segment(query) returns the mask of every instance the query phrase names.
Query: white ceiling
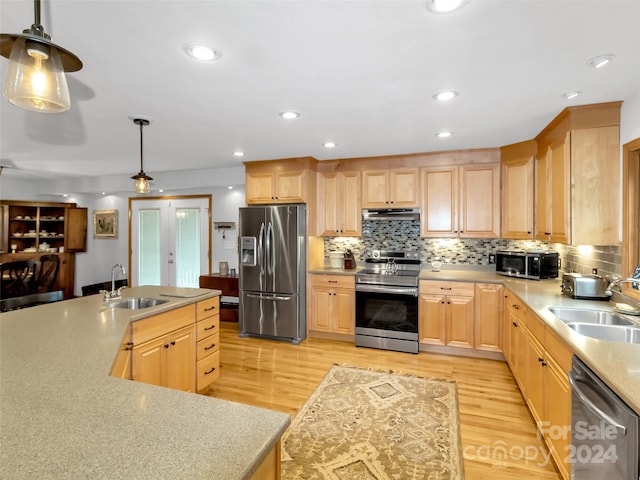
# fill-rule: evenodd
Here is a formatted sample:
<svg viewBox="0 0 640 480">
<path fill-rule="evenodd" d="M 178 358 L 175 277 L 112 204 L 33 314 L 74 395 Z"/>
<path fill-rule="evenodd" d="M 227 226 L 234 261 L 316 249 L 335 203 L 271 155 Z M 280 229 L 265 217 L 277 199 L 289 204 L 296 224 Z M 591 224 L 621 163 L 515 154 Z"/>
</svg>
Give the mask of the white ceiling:
<svg viewBox="0 0 640 480">
<path fill-rule="evenodd" d="M 566 106 L 620 100 L 630 97 L 640 86 L 640 1 L 524 0 L 470 0 L 461 10 L 448 14 L 433 14 L 423 1 L 322 0 L 194 1 L 176 0 L 43 0 L 42 23 L 54 42 L 77 54 L 85 64 L 81 71 L 67 75 L 72 99 L 71 111 L 61 114 L 41 114 L 22 110 L 0 99 L 0 160 L 7 166 L 1 176 L 57 176 L 132 175 L 139 170 L 139 129 L 127 117 L 140 114 L 150 116 L 153 123 L 144 130 L 144 170 L 152 176 L 167 171 L 239 166 L 245 161 L 304 156 L 327 159 L 500 146 L 532 138 Z M 33 3 L 29 0 L 0 1 L 0 32 L 16 34 L 33 23 Z M 219 62 L 199 62 L 185 55 L 185 45 L 196 40 L 213 44 L 224 53 Z M 431 94 L 443 88 L 457 88 L 460 96 L 449 103 L 436 103 Z M 591 56 L 615 54 L 616 60 L 598 71 L 587 64 Z M 286 109 L 299 110 L 301 118 L 285 122 L 277 113 Z M 562 93 L 582 89 L 583 95 L 567 102 Z M 449 139 L 439 139 L 434 134 L 444 128 L 455 132 Z M 0 58 L 0 74 L 4 78 L 8 60 Z M 329 139 L 339 145 L 330 151 L 322 146 Z M 247 152 L 242 160 L 232 155 L 237 149 Z"/>
</svg>

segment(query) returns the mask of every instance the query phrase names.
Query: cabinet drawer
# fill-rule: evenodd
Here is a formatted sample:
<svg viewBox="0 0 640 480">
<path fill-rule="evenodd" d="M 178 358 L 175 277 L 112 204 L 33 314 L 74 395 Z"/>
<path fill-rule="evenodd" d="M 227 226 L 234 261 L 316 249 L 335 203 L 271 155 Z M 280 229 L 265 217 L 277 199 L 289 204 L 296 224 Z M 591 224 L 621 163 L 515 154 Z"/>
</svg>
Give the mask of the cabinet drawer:
<svg viewBox="0 0 640 480">
<path fill-rule="evenodd" d="M 544 346 L 547 351 L 554 359 L 566 375 L 571 370 L 572 364 L 572 350 L 552 332 L 550 328 L 546 328 Z"/>
<path fill-rule="evenodd" d="M 325 287 L 348 288 L 355 289 L 355 277 L 350 275 L 326 275 L 318 274 L 316 275 L 312 275 L 311 279 L 311 283 L 312 287 Z"/>
<path fill-rule="evenodd" d="M 206 318 L 210 317 L 219 313 L 220 309 L 219 307 L 220 297 L 216 296 L 196 303 L 196 316 L 198 322 Z"/>
<path fill-rule="evenodd" d="M 207 356 L 218 351 L 219 349 L 219 333 L 215 334 L 202 340 L 197 341 L 196 352 L 196 359 L 199 361 L 203 359 Z"/>
<path fill-rule="evenodd" d="M 475 284 L 473 283 L 446 281 L 437 281 L 421 280 L 419 284 L 419 290 L 421 294 L 440 295 L 449 295 L 474 297 Z"/>
<path fill-rule="evenodd" d="M 542 344 L 545 338 L 545 333 L 546 327 L 544 322 L 539 318 L 531 310 L 527 310 L 526 318 L 526 322 L 527 326 L 530 331 L 538 340 Z"/>
<path fill-rule="evenodd" d="M 199 341 L 219 332 L 219 315 L 215 315 L 198 322 L 197 322 L 196 326 L 197 336 L 197 340 Z"/>
<path fill-rule="evenodd" d="M 170 311 L 132 322 L 132 341 L 135 346 L 150 340 L 164 335 L 178 329 L 194 323 L 195 319 L 195 309 L 194 305 L 188 305 Z"/>
<path fill-rule="evenodd" d="M 197 390 L 201 390 L 212 383 L 214 381 L 220 376 L 219 357 L 220 352 L 218 351 L 197 362 Z"/>
</svg>

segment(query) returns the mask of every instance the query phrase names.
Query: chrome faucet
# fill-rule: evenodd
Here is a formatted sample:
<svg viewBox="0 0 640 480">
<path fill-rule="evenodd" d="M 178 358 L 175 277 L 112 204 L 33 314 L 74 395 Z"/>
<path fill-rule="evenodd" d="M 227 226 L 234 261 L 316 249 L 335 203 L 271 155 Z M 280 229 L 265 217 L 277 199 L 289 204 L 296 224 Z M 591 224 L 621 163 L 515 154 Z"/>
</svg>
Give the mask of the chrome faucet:
<svg viewBox="0 0 640 480">
<path fill-rule="evenodd" d="M 111 274 L 111 292 L 104 291 L 104 301 L 116 300 L 121 298 L 121 290 L 125 287 L 121 287 L 116 290 L 115 285 L 115 280 L 116 270 L 120 269 L 122 278 L 126 275 L 126 272 L 124 266 L 120 264 L 116 264 L 112 267 Z"/>
<path fill-rule="evenodd" d="M 615 290 L 619 292 L 622 290 L 620 288 L 621 284 L 625 283 L 640 284 L 640 279 L 634 278 L 614 278 L 610 283 L 605 293 L 609 296 L 612 296 L 615 287 L 619 287 Z"/>
</svg>

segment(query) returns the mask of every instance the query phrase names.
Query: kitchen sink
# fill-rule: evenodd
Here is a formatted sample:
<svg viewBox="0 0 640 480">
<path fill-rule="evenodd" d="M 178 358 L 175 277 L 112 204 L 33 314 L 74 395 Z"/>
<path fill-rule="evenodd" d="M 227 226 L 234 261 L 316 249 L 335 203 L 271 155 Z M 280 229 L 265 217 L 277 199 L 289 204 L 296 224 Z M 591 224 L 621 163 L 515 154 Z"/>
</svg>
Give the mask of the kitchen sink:
<svg viewBox="0 0 640 480">
<path fill-rule="evenodd" d="M 119 308 L 133 310 L 148 308 L 160 305 L 168 302 L 168 300 L 149 298 L 137 297 L 133 297 L 116 302 L 111 305 L 115 308 Z"/>
<path fill-rule="evenodd" d="M 603 325 L 626 326 L 633 326 L 634 322 L 623 316 L 607 310 L 583 309 L 579 308 L 557 307 L 549 307 L 548 310 L 564 322 L 577 322 L 581 324 Z"/>
<path fill-rule="evenodd" d="M 579 334 L 601 340 L 626 343 L 640 344 L 640 327 L 636 327 L 617 325 L 592 324 L 575 322 L 568 322 L 567 325 Z"/>
</svg>

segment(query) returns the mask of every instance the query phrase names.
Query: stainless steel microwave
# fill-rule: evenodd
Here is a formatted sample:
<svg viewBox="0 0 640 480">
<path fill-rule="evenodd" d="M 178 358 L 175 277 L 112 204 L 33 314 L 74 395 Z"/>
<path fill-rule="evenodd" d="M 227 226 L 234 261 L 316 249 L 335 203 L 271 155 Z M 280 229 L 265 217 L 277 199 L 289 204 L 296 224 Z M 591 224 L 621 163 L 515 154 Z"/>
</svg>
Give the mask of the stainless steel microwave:
<svg viewBox="0 0 640 480">
<path fill-rule="evenodd" d="M 559 257 L 558 252 L 545 251 L 541 252 L 509 251 L 498 251 L 496 254 L 496 273 L 503 275 L 521 278 L 538 280 L 552 278 L 557 278 L 559 274 Z"/>
</svg>

